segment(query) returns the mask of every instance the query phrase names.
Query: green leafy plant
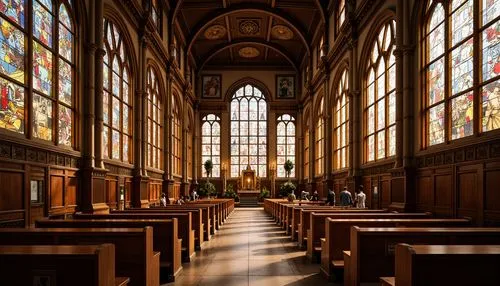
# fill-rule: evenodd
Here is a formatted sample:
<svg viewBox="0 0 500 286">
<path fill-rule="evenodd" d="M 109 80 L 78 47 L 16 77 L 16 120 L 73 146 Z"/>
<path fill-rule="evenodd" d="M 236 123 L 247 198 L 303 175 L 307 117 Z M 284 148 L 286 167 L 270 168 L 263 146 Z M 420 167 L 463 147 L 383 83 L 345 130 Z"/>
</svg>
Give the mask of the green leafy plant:
<svg viewBox="0 0 500 286">
<path fill-rule="evenodd" d="M 198 190 L 198 194 L 201 197 L 213 196 L 217 194 L 217 191 L 215 185 L 208 181 L 199 185 Z"/>
<path fill-rule="evenodd" d="M 290 193 L 289 195 L 288 193 L 287 200 L 290 202 L 294 202 L 292 201 L 296 200 L 296 197 L 294 193 Z"/>
<path fill-rule="evenodd" d="M 231 198 L 235 200 L 237 202 L 239 201 L 239 197 L 235 191 L 233 189 L 233 185 L 231 184 L 230 183 L 227 187 L 226 191 L 223 196 L 223 197 L 227 198 Z"/>
<path fill-rule="evenodd" d="M 207 181 L 208 179 L 208 178 L 212 172 L 213 167 L 213 163 L 212 160 L 209 159 L 204 162 L 204 168 L 206 172 L 207 176 Z"/>
<path fill-rule="evenodd" d="M 296 185 L 289 181 L 280 185 L 280 189 L 279 192 L 281 197 L 286 197 L 290 194 L 294 193 L 296 189 Z"/>
<path fill-rule="evenodd" d="M 292 169 L 293 171 L 294 166 L 293 162 L 291 160 L 287 160 L 284 164 L 283 166 L 285 170 L 287 178 L 288 177 L 290 177 L 291 173 Z"/>
<path fill-rule="evenodd" d="M 263 187 L 259 195 L 259 201 L 263 201 L 265 198 L 269 198 L 270 194 L 270 193 L 266 187 Z"/>
</svg>

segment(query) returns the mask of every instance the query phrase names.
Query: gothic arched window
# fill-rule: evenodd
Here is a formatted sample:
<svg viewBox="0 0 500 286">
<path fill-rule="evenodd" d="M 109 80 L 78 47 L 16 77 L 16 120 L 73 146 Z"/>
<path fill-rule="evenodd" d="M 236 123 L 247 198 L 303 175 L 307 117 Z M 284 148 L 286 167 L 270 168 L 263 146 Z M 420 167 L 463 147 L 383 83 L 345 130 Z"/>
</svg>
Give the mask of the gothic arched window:
<svg viewBox="0 0 500 286">
<path fill-rule="evenodd" d="M 284 165 L 287 160 L 289 160 L 295 165 L 295 137 L 296 131 L 295 122 L 295 118 L 287 114 L 285 114 L 277 118 L 277 177 L 286 177 L 286 172 L 284 168 Z M 290 177 L 295 177 L 295 168 L 293 168 L 291 172 Z"/>
<path fill-rule="evenodd" d="M 319 175 L 323 174 L 324 169 L 323 165 L 324 155 L 324 126 L 325 122 L 324 117 L 324 102 L 323 98 L 322 98 L 318 107 L 318 116 L 316 125 L 315 152 L 316 155 L 315 160 L 315 175 Z"/>
<path fill-rule="evenodd" d="M 231 177 L 239 177 L 242 171 L 249 165 L 254 170 L 259 177 L 267 177 L 267 104 L 261 90 L 251 85 L 247 85 L 237 90 L 232 96 L 231 107 Z"/>
<path fill-rule="evenodd" d="M 348 75 L 347 70 L 344 70 L 340 78 L 337 86 L 335 95 L 336 99 L 334 114 L 334 167 L 337 169 L 342 169 L 348 167 L 348 158 L 349 118 L 349 110 L 348 87 Z"/>
<path fill-rule="evenodd" d="M 132 107 L 131 88 L 130 65 L 128 57 L 128 48 L 126 47 L 122 33 L 117 26 L 107 19 L 104 19 L 104 41 L 106 52 L 104 58 L 103 81 L 103 118 L 104 122 L 103 137 L 103 146 L 104 156 L 111 159 L 122 161 L 126 163 L 131 163 L 132 137 Z"/>
<path fill-rule="evenodd" d="M 365 147 L 366 161 L 373 161 L 387 158 L 395 155 L 396 151 L 396 97 L 395 92 L 396 74 L 395 55 L 394 57 L 396 22 L 392 20 L 382 26 L 373 44 L 367 64 L 364 99 L 364 111 L 366 127 L 365 130 Z"/>
<path fill-rule="evenodd" d="M 425 110 L 425 117 L 424 146 L 430 146 L 500 128 L 500 19 L 500 0 L 481 1 L 475 0 L 447 1 L 429 1 L 427 9 L 424 30 L 423 48 L 425 61 L 423 71 L 425 90 L 424 106 Z M 474 120 L 478 120 L 479 124 L 475 128 Z M 475 7 L 479 7 L 480 11 L 474 11 Z M 475 47 L 479 47 L 480 51 L 474 51 Z"/>
<path fill-rule="evenodd" d="M 181 175 L 182 169 L 181 162 L 182 164 L 182 144 L 181 146 L 182 138 L 182 130 L 181 109 L 179 104 L 174 95 L 172 95 L 172 115 L 173 113 L 172 122 L 172 160 L 173 168 L 172 173 L 177 175 Z"/>
<path fill-rule="evenodd" d="M 220 139 L 220 134 L 221 130 L 220 125 L 220 118 L 214 114 L 210 114 L 202 118 L 202 164 L 208 160 L 211 160 L 213 164 L 213 168 L 212 172 L 211 177 L 220 177 Z M 206 178 L 206 173 L 204 168 L 202 165 L 202 176 Z"/>
<path fill-rule="evenodd" d="M 158 169 L 160 169 L 162 165 L 162 141 L 163 127 L 162 105 L 161 98 L 159 94 L 159 83 L 157 75 L 153 69 L 149 66 L 147 74 L 147 126 L 147 130 L 146 134 L 147 138 L 147 166 Z"/>
<path fill-rule="evenodd" d="M 2 1 L 0 11 L 0 128 L 23 134 L 29 137 L 52 142 L 57 145 L 74 147 L 75 88 L 74 83 L 75 67 L 74 50 L 75 26 L 73 21 L 71 1 L 31 0 Z M 30 7 L 30 14 L 26 13 L 25 7 Z M 26 118 L 31 118 L 30 122 L 26 122 Z M 27 61 L 32 58 L 32 62 Z"/>
</svg>

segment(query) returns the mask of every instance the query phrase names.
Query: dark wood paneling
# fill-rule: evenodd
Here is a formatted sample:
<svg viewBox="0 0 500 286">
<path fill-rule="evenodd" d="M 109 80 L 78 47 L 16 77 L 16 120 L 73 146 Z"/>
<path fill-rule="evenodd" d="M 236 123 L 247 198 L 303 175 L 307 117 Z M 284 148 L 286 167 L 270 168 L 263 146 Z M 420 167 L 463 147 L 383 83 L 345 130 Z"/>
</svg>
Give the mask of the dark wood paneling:
<svg viewBox="0 0 500 286">
<path fill-rule="evenodd" d="M 51 208 L 58 207 L 63 207 L 64 205 L 63 204 L 64 200 L 63 195 L 64 177 L 58 176 L 51 176 L 50 183 L 50 197 L 49 195 L 50 201 L 50 206 Z"/>
<path fill-rule="evenodd" d="M 390 184 L 390 180 L 385 180 L 380 182 L 380 188 L 379 193 L 381 197 L 381 207 L 384 208 L 388 208 L 391 203 L 391 195 Z"/>
<path fill-rule="evenodd" d="M 433 199 L 433 194 L 432 177 L 428 176 L 419 176 L 417 179 L 417 195 L 416 199 L 417 205 L 422 206 L 430 207 L 434 204 Z"/>
<path fill-rule="evenodd" d="M 65 195 L 66 206 L 76 206 L 77 204 L 77 193 L 78 181 L 76 177 L 68 177 L 66 186 Z"/>
<path fill-rule="evenodd" d="M 471 210 L 475 210 L 477 207 L 477 177 L 476 173 L 469 172 L 465 173 L 458 174 L 458 181 L 457 179 L 458 187 L 458 199 L 459 197 L 458 208 L 460 209 Z"/>
<path fill-rule="evenodd" d="M 435 177 L 435 186 L 430 190 L 434 192 L 435 205 L 441 207 L 451 207 L 453 200 L 452 185 L 453 187 L 452 180 L 452 174 L 437 174 Z"/>
<path fill-rule="evenodd" d="M 493 170 L 489 171 L 485 171 L 485 209 L 488 211 L 500 211 L 500 170 Z"/>
<path fill-rule="evenodd" d="M 0 211 L 13 210 L 19 210 L 24 208 L 23 203 L 24 183 L 23 185 L 24 178 L 23 173 L 9 172 L 0 172 Z"/>
</svg>

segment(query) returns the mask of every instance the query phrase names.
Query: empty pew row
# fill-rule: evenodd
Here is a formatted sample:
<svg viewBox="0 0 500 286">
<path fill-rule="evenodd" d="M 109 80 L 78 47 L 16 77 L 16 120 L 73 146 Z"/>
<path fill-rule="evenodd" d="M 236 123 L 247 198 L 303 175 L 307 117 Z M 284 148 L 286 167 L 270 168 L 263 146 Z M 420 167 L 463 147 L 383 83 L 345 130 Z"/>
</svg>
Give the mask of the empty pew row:
<svg viewBox="0 0 500 286">
<path fill-rule="evenodd" d="M 321 238 L 321 272 L 327 279 L 331 280 L 335 277 L 334 274 L 342 276 L 344 268 L 343 251 L 350 251 L 350 232 L 352 226 L 367 227 L 459 227 L 470 226 L 471 222 L 469 219 L 436 219 L 432 218 L 418 219 L 391 218 L 373 219 L 360 218 L 354 219 L 343 219 L 325 218 L 325 237 Z"/>
<path fill-rule="evenodd" d="M 93 220 L 120 219 L 132 219 L 130 220 L 138 219 L 142 220 L 153 219 L 171 219 L 176 218 L 178 222 L 178 234 L 180 239 L 182 239 L 181 248 L 183 262 L 189 262 L 195 254 L 195 232 L 192 227 L 193 223 L 191 212 L 175 212 L 173 213 L 154 213 L 150 214 L 146 213 L 123 213 L 101 214 L 83 214 L 79 213 L 74 215 L 74 219 Z"/>
<path fill-rule="evenodd" d="M 85 286 L 124 286 L 128 284 L 129 279 L 124 277 L 115 277 L 115 248 L 113 244 L 103 244 L 99 245 L 61 246 L 33 245 L 24 246 L 16 245 L 0 245 L 0 285 L 62 285 Z M 66 267 L 71 264 L 73 267 Z"/>
<path fill-rule="evenodd" d="M 397 244 L 395 251 L 395 277 L 381 277 L 381 285 L 386 286 L 392 286 L 396 285 L 407 286 L 418 286 L 423 285 L 427 286 L 450 285 L 460 286 L 473 285 L 489 286 L 500 285 L 500 247 L 499 245 L 419 245 Z"/>
<path fill-rule="evenodd" d="M 110 256 L 113 260 L 114 271 L 117 276 L 129 277 L 130 281 L 129 285 L 137 285 L 158 286 L 160 283 L 159 279 L 160 259 L 160 252 L 153 252 L 153 230 L 150 226 L 142 228 L 84 228 L 80 229 L 70 228 L 39 228 L 23 229 L 19 228 L 5 229 L 0 229 L 0 245 L 15 245 L 19 246 L 40 245 L 95 245 L 108 243 L 114 246 L 114 255 Z M 67 269 L 78 269 L 78 265 L 72 266 Z M 62 284 L 56 285 L 72 285 L 74 284 Z M 3 285 L 12 285 L 10 284 L 0 284 Z"/>
<path fill-rule="evenodd" d="M 355 285 L 362 285 L 366 283 L 378 283 L 381 277 L 389 277 L 394 276 L 395 262 L 395 251 L 396 245 L 401 243 L 425 245 L 500 245 L 500 228 L 435 228 L 417 227 L 405 228 L 401 227 L 395 228 L 365 228 L 354 226 L 351 229 L 350 242 L 350 251 L 344 251 L 344 285 L 354 286 Z M 475 267 L 469 266 L 469 271 L 474 272 Z M 481 285 L 479 283 L 467 285 Z M 447 283 L 443 285 L 455 285 Z"/>
<path fill-rule="evenodd" d="M 168 280 L 173 281 L 180 273 L 182 269 L 181 258 L 181 250 L 182 240 L 178 238 L 178 223 L 176 218 L 172 219 L 95 219 L 91 220 L 77 219 L 53 219 L 55 220 L 45 219 L 37 220 L 35 224 L 36 228 L 143 228 L 147 226 L 153 227 L 153 250 L 161 253 L 160 258 L 160 272 L 166 276 Z"/>
</svg>

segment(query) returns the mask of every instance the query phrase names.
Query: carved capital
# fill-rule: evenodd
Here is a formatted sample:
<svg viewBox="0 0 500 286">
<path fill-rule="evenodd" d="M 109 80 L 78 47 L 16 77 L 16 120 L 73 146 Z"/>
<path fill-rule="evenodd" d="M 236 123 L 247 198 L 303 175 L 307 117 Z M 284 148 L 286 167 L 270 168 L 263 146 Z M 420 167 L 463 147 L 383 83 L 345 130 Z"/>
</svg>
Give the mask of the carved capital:
<svg viewBox="0 0 500 286">
<path fill-rule="evenodd" d="M 96 51 L 98 48 L 96 44 L 92 43 L 86 43 L 85 46 L 85 48 L 88 54 L 90 55 L 94 55 Z"/>
<path fill-rule="evenodd" d="M 96 48 L 95 53 L 97 56 L 103 58 L 106 54 L 106 50 L 102 48 Z"/>
</svg>

